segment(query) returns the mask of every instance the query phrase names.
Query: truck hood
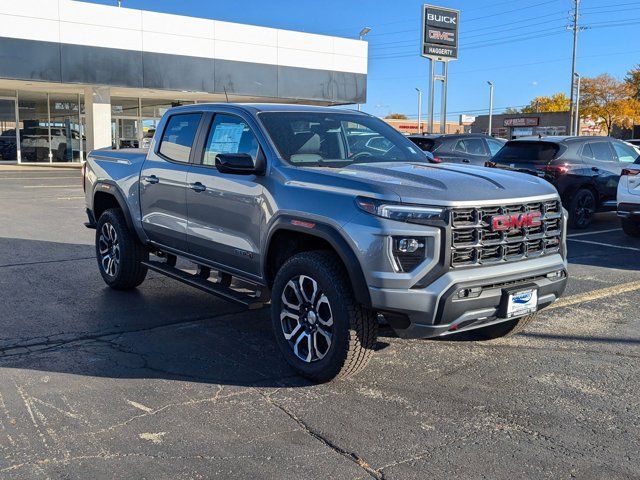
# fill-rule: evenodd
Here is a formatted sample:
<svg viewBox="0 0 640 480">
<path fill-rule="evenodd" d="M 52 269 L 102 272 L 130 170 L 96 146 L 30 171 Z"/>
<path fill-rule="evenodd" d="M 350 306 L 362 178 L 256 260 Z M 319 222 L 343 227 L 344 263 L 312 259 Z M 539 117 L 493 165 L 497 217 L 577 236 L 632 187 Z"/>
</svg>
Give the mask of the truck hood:
<svg viewBox="0 0 640 480">
<path fill-rule="evenodd" d="M 557 196 L 557 190 L 545 180 L 526 174 L 482 167 L 451 164 L 426 164 L 389 162 L 385 163 L 356 164 L 340 169 L 314 168 L 316 172 L 331 176 L 356 180 L 360 183 L 372 184 L 378 191 L 382 186 L 390 195 L 395 194 L 405 203 L 445 205 L 475 204 L 480 202 L 512 201 L 517 202 L 527 198 Z"/>
</svg>

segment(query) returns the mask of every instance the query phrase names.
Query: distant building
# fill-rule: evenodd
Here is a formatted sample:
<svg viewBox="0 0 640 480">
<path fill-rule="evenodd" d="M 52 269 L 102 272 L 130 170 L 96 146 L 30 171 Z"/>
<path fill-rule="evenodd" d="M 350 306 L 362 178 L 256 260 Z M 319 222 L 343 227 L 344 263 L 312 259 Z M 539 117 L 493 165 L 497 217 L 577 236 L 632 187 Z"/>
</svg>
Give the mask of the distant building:
<svg viewBox="0 0 640 480">
<path fill-rule="evenodd" d="M 410 134 L 427 133 L 428 128 L 427 121 L 421 121 L 421 129 L 419 130 L 417 120 L 401 119 L 392 119 L 384 118 L 383 120 L 404 134 Z M 446 127 L 446 133 L 448 134 L 469 133 L 471 128 L 471 120 L 466 123 L 462 123 L 460 122 L 447 122 Z M 434 132 L 429 133 L 440 133 L 440 123 L 434 123 Z"/>
<path fill-rule="evenodd" d="M 507 139 L 512 139 L 533 136 L 570 135 L 570 112 L 542 112 L 541 113 L 529 114 L 520 113 L 516 114 L 505 114 L 493 115 L 491 135 Z M 592 119 L 581 119 L 580 126 L 580 136 L 602 135 L 601 128 Z M 479 115 L 471 126 L 471 133 L 488 133 L 489 115 Z"/>
</svg>

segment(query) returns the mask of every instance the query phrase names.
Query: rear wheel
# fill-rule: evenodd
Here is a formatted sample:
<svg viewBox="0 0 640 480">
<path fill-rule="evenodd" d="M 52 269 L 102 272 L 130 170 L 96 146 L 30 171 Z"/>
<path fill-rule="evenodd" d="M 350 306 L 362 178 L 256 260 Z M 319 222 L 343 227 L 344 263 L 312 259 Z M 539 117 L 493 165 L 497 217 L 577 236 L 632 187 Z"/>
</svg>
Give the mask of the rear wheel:
<svg viewBox="0 0 640 480">
<path fill-rule="evenodd" d="M 522 332 L 536 317 L 536 313 L 519 318 L 499 323 L 475 330 L 472 330 L 468 332 L 474 339 L 483 340 L 491 340 L 499 338 L 510 337 Z"/>
<path fill-rule="evenodd" d="M 571 200 L 569 210 L 569 223 L 571 228 L 580 229 L 585 229 L 590 225 L 596 212 L 597 202 L 595 195 L 591 190 L 585 188 L 578 190 L 578 191 Z"/>
<path fill-rule="evenodd" d="M 277 343 L 288 364 L 300 374 L 316 382 L 322 382 L 354 375 L 365 367 L 372 356 L 377 334 L 377 319 L 375 314 L 355 301 L 348 279 L 348 275 L 338 258 L 330 252 L 314 251 L 300 253 L 290 258 L 278 271 L 272 290 L 272 323 Z"/>
<path fill-rule="evenodd" d="M 628 219 L 624 218 L 626 219 L 621 219 L 622 227 L 624 232 L 628 235 L 634 237 L 640 237 L 640 220 L 635 219 Z"/>
<path fill-rule="evenodd" d="M 139 241 L 135 234 L 128 229 L 123 213 L 120 209 L 107 209 L 100 217 L 97 224 L 95 246 L 96 244 L 96 254 L 101 275 L 106 283 L 112 288 L 119 290 L 124 290 L 137 287 L 144 281 L 148 268 L 141 263 L 148 260 L 149 256 L 148 251 Z"/>
</svg>

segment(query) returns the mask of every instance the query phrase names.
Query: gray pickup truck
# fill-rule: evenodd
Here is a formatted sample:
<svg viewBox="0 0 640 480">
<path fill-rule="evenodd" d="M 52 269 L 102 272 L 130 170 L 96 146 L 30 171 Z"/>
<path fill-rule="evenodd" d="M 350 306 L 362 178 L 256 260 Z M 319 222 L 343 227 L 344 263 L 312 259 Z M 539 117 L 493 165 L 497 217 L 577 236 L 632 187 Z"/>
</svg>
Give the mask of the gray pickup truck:
<svg viewBox="0 0 640 480">
<path fill-rule="evenodd" d="M 89 227 L 96 229 L 96 254 L 102 278 L 113 289 L 130 289 L 142 284 L 149 269 L 253 309 L 270 305 L 275 339 L 287 362 L 299 373 L 318 382 L 349 376 L 364 368 L 374 351 L 379 322 L 386 321 L 401 338 L 425 338 L 465 332 L 476 339 L 491 339 L 517 333 L 534 318 L 535 313 L 561 297 L 567 281 L 565 230 L 566 216 L 556 190 L 544 180 L 524 174 L 464 165 L 433 164 L 414 144 L 378 118 L 360 112 L 319 107 L 272 105 L 196 104 L 167 111 L 148 150 L 93 151 L 88 156 L 83 175 Z M 177 268 L 177 256 L 190 261 L 193 268 Z"/>
</svg>

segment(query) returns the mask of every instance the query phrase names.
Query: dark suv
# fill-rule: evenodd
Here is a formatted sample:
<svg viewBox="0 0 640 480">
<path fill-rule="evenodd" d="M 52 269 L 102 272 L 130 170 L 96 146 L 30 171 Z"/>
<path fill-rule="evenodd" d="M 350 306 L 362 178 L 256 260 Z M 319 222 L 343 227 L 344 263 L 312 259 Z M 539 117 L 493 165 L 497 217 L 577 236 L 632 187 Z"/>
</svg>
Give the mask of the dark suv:
<svg viewBox="0 0 640 480">
<path fill-rule="evenodd" d="M 545 179 L 555 186 L 569 212 L 570 226 L 574 228 L 583 229 L 589 226 L 596 211 L 615 210 L 617 188 L 622 169 L 636 161 L 640 153 L 627 143 L 608 137 L 544 137 L 509 141 L 488 165 L 532 174 Z"/>
<path fill-rule="evenodd" d="M 448 135 L 410 135 L 409 139 L 424 151 L 433 153 L 435 162 L 466 163 L 466 164 L 483 165 L 489 160 L 503 147 L 506 142 L 505 140 L 491 137 L 486 135 L 478 134 L 452 134 Z"/>
</svg>

